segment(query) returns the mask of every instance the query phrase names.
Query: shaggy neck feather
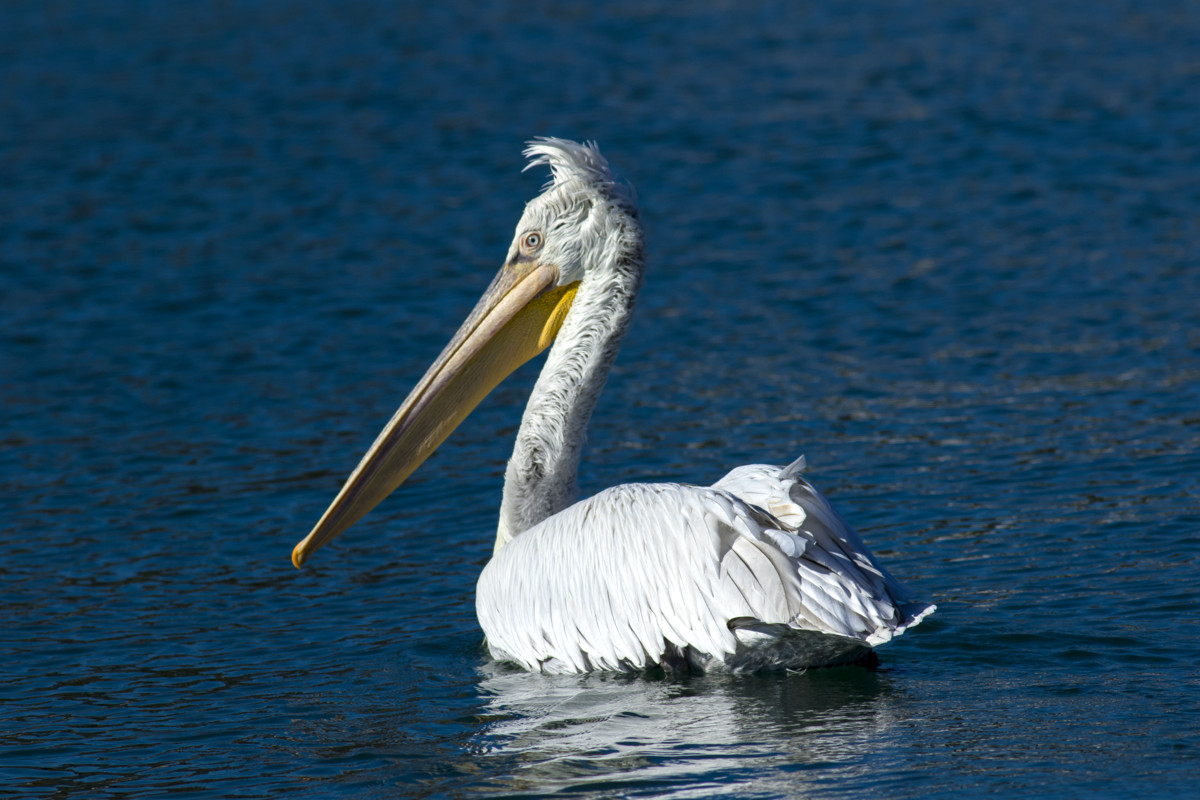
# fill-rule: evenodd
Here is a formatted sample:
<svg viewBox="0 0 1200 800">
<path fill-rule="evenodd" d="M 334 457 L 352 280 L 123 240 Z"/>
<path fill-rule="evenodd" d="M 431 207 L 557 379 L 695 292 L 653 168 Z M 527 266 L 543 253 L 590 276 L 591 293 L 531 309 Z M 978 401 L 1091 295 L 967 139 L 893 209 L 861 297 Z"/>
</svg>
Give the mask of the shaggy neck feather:
<svg viewBox="0 0 1200 800">
<path fill-rule="evenodd" d="M 575 300 L 530 396 L 506 471 L 496 548 L 496 552 L 515 536 L 571 505 L 577 497 L 577 475 L 588 423 L 627 328 L 642 275 L 642 254 L 639 240 L 617 254 L 614 263 L 585 276 L 578 289 Z"/>
</svg>

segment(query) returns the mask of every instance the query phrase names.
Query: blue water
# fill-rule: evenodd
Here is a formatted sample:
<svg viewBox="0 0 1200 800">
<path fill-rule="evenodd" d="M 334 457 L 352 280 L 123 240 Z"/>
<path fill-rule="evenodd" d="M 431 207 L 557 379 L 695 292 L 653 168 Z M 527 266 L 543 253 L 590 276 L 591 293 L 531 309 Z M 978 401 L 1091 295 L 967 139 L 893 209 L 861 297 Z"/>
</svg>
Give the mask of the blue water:
<svg viewBox="0 0 1200 800">
<path fill-rule="evenodd" d="M 944 798 L 983 795 L 1065 797 L 1187 796 L 1200 775 L 1200 12 L 1189 2 L 572 2 L 470 3 L 6 0 L 0 11 L 0 795 L 27 797 L 461 797 L 470 796 Z M 520 172 L 522 142 L 538 134 L 594 139 L 638 188 L 649 236 L 649 272 L 634 324 L 592 425 L 581 481 L 586 493 L 623 480 L 712 481 L 736 464 L 809 457 L 811 479 L 833 499 L 894 573 L 940 607 L 935 617 L 882 650 L 880 666 L 743 677 L 542 677 L 489 662 L 473 612 L 473 582 L 491 551 L 503 467 L 536 362 L 501 387 L 406 486 L 300 572 L 288 555 L 499 267 L 522 207 L 546 176 Z"/>
</svg>

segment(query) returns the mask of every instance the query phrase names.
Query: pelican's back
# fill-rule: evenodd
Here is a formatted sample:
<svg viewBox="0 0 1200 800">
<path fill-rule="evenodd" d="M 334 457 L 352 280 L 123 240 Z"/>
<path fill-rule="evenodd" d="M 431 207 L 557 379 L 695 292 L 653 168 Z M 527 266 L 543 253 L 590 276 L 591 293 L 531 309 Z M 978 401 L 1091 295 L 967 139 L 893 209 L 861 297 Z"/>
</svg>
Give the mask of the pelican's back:
<svg viewBox="0 0 1200 800">
<path fill-rule="evenodd" d="M 903 588 L 877 564 L 862 542 L 821 495 L 798 474 L 802 461 L 786 468 L 757 465 L 738 468 L 710 488 L 666 483 L 620 485 L 576 504 L 520 534 L 497 552 L 478 580 L 477 611 L 494 657 L 546 672 L 640 669 L 653 666 L 700 669 L 800 668 L 850 662 L 920 621 L 934 606 L 909 602 Z"/>
</svg>

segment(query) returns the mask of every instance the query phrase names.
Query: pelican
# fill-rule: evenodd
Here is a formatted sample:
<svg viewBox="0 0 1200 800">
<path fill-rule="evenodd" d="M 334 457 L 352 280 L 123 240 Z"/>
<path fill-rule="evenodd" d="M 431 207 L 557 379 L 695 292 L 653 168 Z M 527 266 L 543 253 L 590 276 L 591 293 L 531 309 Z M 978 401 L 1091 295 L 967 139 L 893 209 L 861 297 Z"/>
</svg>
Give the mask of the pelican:
<svg viewBox="0 0 1200 800">
<path fill-rule="evenodd" d="M 543 673 L 646 670 L 729 671 L 808 668 L 853 662 L 923 620 L 936 606 L 911 600 L 826 499 L 802 475 L 804 457 L 787 466 L 742 465 L 709 487 L 668 483 L 619 485 L 577 502 L 577 472 L 589 420 L 628 325 L 644 273 L 643 235 L 633 187 L 617 179 L 595 144 L 540 137 L 526 146 L 527 168 L 548 165 L 552 177 L 541 194 L 527 204 L 502 268 L 464 323 L 378 436 L 311 532 L 292 551 L 296 567 L 370 511 L 416 470 L 491 390 L 520 365 L 551 347 L 523 416 L 506 471 L 494 552 L 478 580 L 475 606 L 492 657 Z"/>
</svg>

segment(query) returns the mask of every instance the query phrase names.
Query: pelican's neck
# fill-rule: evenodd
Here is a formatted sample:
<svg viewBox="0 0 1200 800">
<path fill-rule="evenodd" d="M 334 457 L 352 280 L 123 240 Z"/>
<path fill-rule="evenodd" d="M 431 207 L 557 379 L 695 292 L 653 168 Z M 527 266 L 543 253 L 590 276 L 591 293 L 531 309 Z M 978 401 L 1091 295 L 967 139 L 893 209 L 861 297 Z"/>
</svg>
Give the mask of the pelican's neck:
<svg viewBox="0 0 1200 800">
<path fill-rule="evenodd" d="M 518 432 L 513 453 L 507 467 L 495 551 L 517 535 L 572 504 L 577 497 L 577 473 L 589 421 L 631 318 L 634 300 L 641 283 L 643 263 L 640 240 L 635 240 L 608 265 L 585 276 L 532 392 Z"/>
</svg>

